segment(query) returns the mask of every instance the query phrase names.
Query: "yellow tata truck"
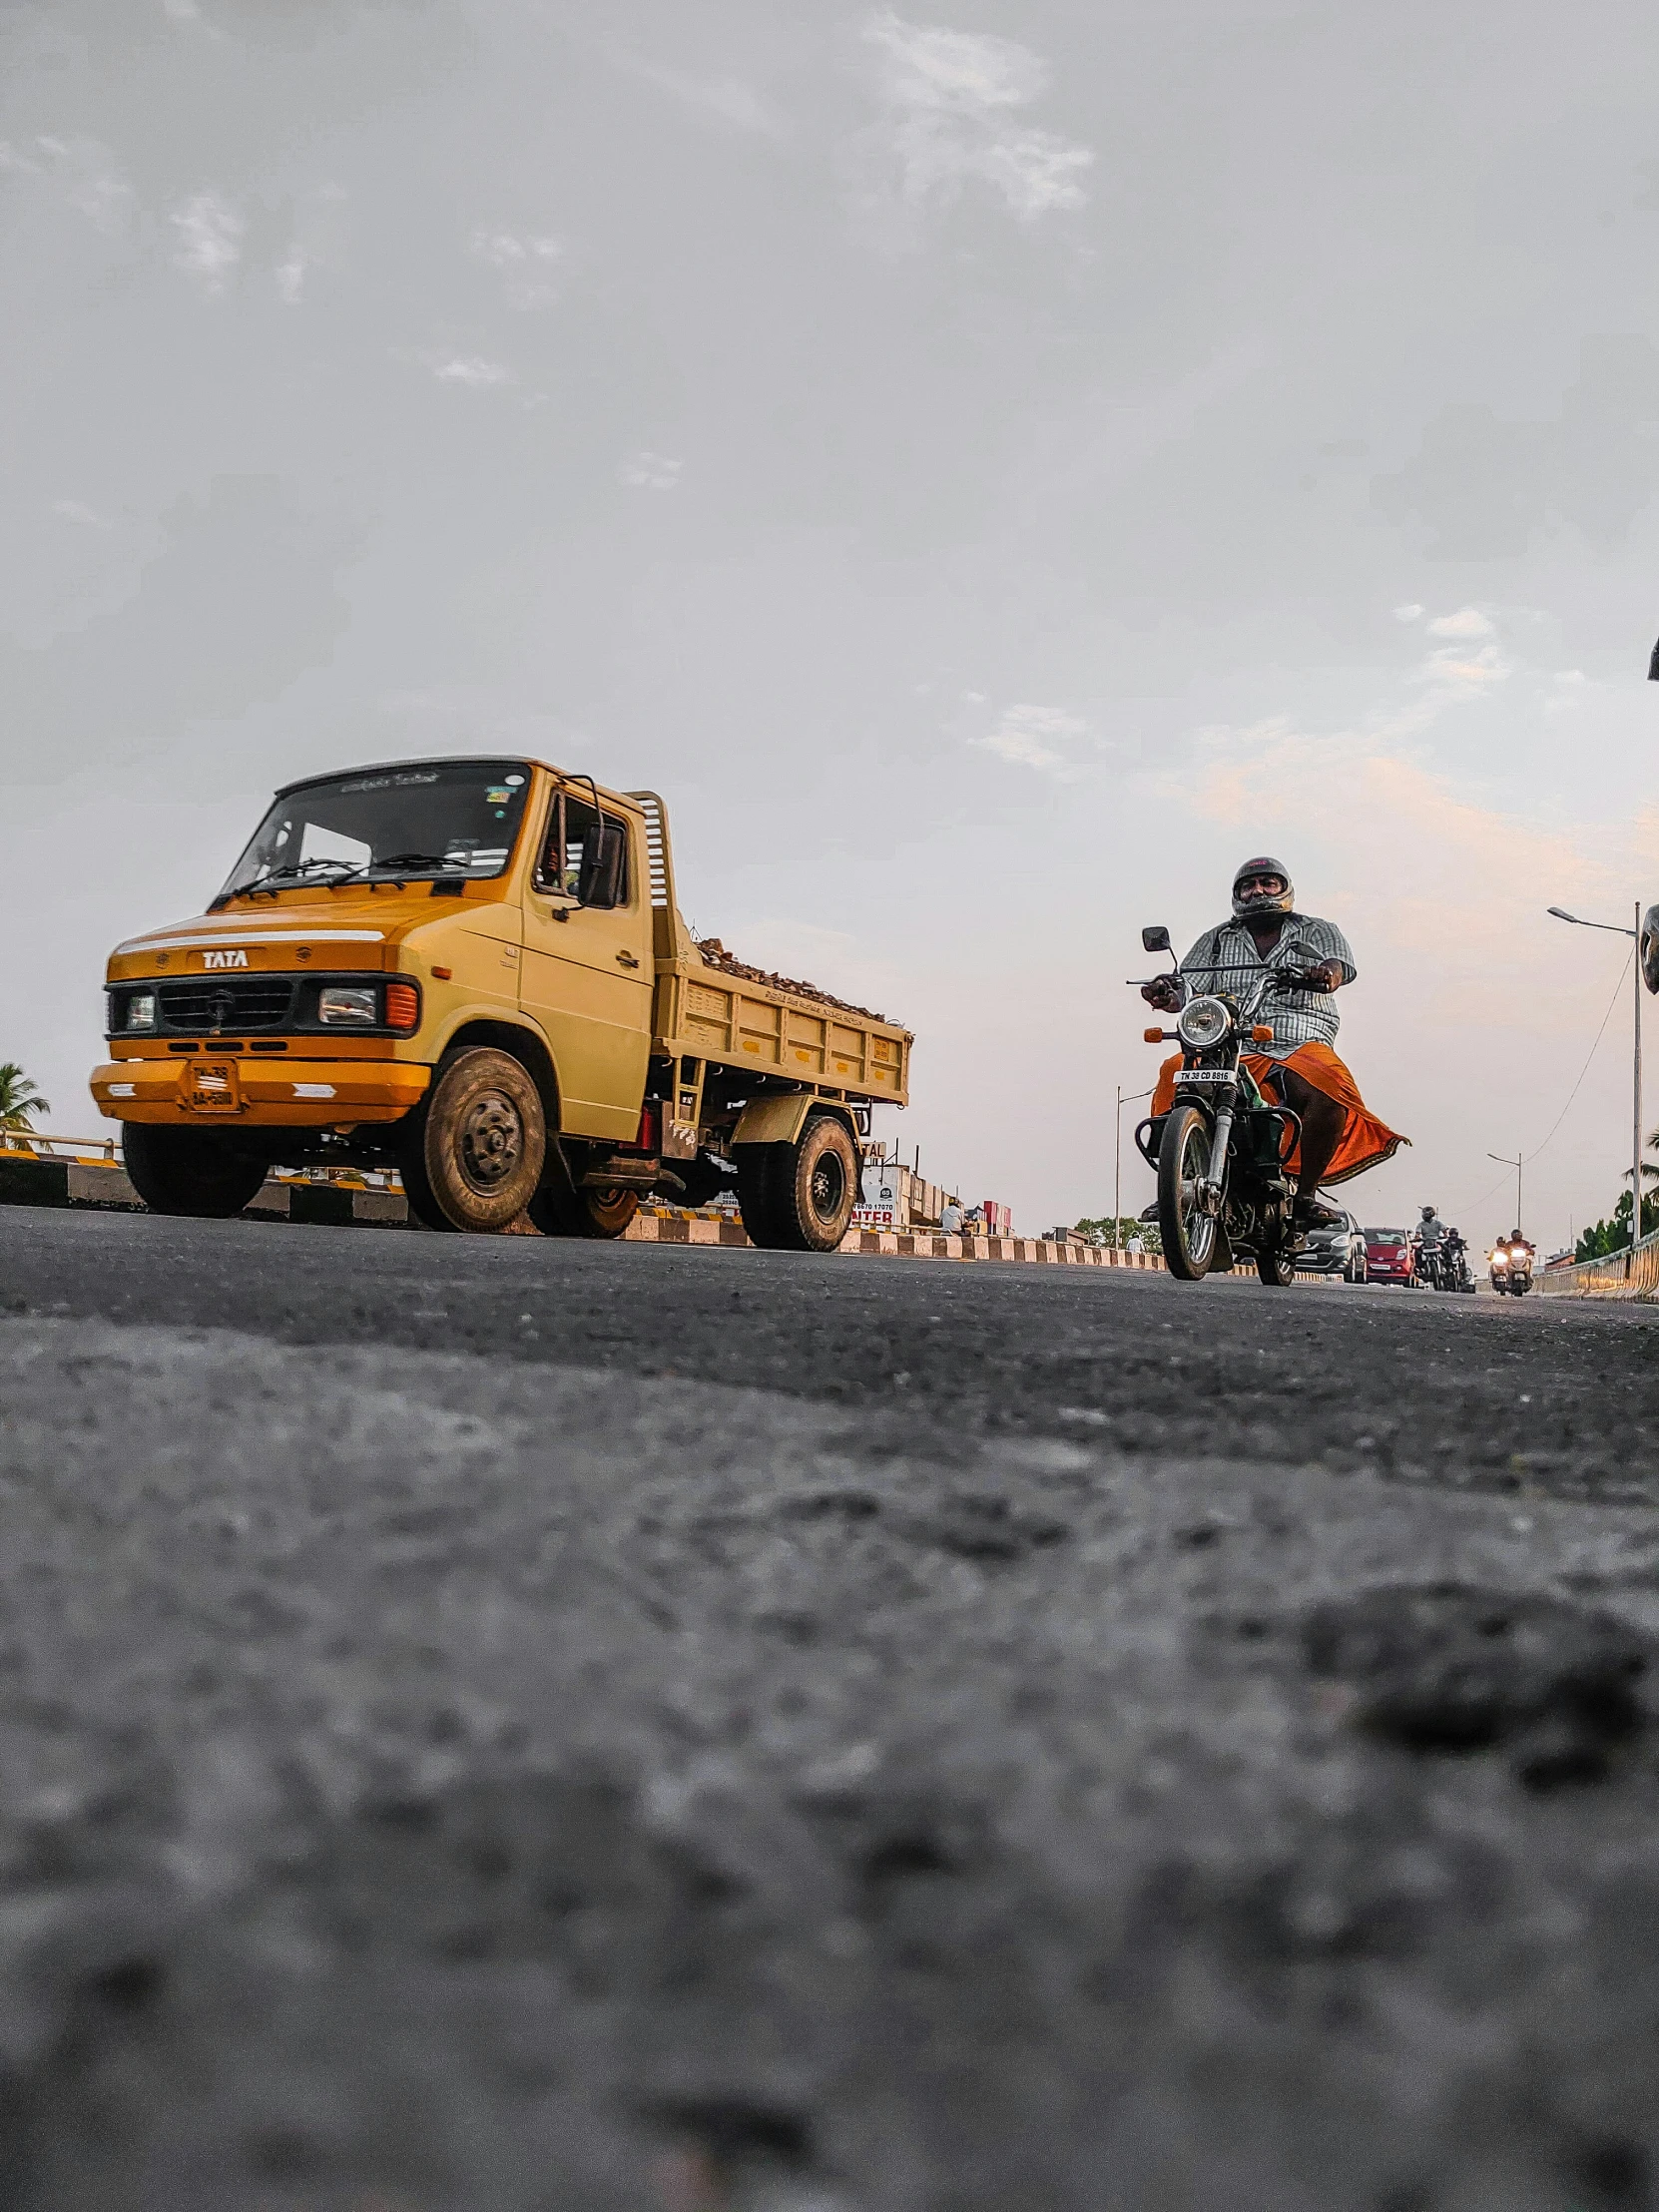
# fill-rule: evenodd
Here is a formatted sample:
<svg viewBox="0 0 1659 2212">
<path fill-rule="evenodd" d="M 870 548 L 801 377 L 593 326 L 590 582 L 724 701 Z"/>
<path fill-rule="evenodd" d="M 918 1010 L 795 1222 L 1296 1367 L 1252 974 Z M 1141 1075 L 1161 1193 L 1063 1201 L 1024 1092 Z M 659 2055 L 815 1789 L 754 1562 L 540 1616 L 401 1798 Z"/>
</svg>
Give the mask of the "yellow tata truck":
<svg viewBox="0 0 1659 2212">
<path fill-rule="evenodd" d="M 760 1246 L 828 1252 L 840 1243 L 856 1200 L 871 1107 L 907 1103 L 911 1034 L 888 1020 L 698 945 L 677 908 L 669 821 L 656 794 L 614 792 L 534 760 L 457 758 L 398 762 L 309 779 L 282 789 L 207 912 L 120 943 L 107 964 L 109 1058 L 90 1079 L 97 1107 L 122 1124 L 126 1170 L 147 1207 L 164 1214 L 222 1218 L 240 1213 L 275 1166 L 396 1167 L 416 1218 L 438 1232 L 501 1232 L 525 1216 L 548 1236 L 618 1238 L 648 1194 L 695 1206 L 735 1184 L 747 1233 Z"/>
</svg>

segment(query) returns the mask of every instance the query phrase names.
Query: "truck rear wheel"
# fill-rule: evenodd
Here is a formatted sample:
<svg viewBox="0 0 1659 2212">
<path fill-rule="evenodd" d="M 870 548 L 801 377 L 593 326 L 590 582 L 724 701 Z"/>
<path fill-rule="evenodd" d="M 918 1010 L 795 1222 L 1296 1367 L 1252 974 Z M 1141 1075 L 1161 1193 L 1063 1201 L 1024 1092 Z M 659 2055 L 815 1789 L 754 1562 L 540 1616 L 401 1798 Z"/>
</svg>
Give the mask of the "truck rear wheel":
<svg viewBox="0 0 1659 2212">
<path fill-rule="evenodd" d="M 240 1215 L 260 1190 L 269 1172 L 269 1162 L 239 1149 L 224 1133 L 130 1123 L 123 1130 L 123 1153 L 127 1175 L 147 1208 L 155 1214 L 191 1218 L 230 1218 Z"/>
<path fill-rule="evenodd" d="M 541 1179 L 546 1149 L 546 1121 L 536 1084 L 521 1062 L 502 1050 L 478 1047 L 462 1050 L 441 1064 L 425 1107 L 409 1136 L 403 1166 L 405 1189 L 414 1212 L 430 1226 L 472 1233 L 499 1233 L 524 1212 Z"/>
<path fill-rule="evenodd" d="M 810 1119 L 799 1143 L 739 1147 L 739 1197 L 745 1228 L 753 1244 L 778 1249 L 826 1252 L 836 1250 L 845 1235 L 858 1196 L 860 1167 L 857 1151 L 845 1128 L 831 1115 L 821 1113 Z"/>
<path fill-rule="evenodd" d="M 532 1224 L 545 1236 L 614 1240 L 623 1237 L 639 1211 L 640 1197 L 638 1190 L 615 1187 L 578 1189 L 573 1192 L 547 1185 L 530 1200 L 527 1210 Z"/>
</svg>

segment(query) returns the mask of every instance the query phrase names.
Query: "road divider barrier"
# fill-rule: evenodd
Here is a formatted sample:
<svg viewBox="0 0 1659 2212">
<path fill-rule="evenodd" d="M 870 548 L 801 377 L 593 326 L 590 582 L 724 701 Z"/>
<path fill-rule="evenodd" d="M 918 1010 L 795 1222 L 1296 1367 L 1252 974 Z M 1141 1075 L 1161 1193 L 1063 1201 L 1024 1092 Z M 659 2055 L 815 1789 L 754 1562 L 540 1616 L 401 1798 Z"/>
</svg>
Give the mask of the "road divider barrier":
<svg viewBox="0 0 1659 2212">
<path fill-rule="evenodd" d="M 1594 1297 L 1643 1302 L 1659 1300 L 1659 1232 L 1653 1232 L 1625 1251 L 1600 1259 L 1543 1269 L 1535 1279 L 1540 1292 L 1546 1296 L 1590 1298 Z"/>
<path fill-rule="evenodd" d="M 0 1204 L 143 1211 L 142 1202 L 119 1163 L 85 1145 L 66 1153 L 70 1140 L 36 1139 L 29 1144 L 0 1146 Z M 837 1249 L 843 1254 L 1160 1271 L 1159 1258 L 1071 1240 L 853 1229 Z M 379 1187 L 353 1171 L 280 1174 L 270 1177 L 245 1212 L 249 1216 L 318 1225 L 413 1227 L 402 1191 L 389 1183 Z M 641 1211 L 624 1235 L 627 1242 L 750 1248 L 751 1242 L 737 1218 L 656 1207 Z"/>
</svg>

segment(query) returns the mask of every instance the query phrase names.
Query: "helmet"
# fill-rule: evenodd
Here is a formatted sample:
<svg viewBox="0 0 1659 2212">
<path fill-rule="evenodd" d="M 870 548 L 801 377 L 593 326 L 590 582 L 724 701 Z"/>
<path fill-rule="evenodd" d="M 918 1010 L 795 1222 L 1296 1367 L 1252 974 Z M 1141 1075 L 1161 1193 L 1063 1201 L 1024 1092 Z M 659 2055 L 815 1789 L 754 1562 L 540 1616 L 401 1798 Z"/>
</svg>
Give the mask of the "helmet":
<svg viewBox="0 0 1659 2212">
<path fill-rule="evenodd" d="M 1421 1214 L 1424 1219 L 1430 1218 L 1434 1216 L 1436 1211 L 1435 1207 L 1431 1204 L 1424 1204 L 1420 1210 Z"/>
<path fill-rule="evenodd" d="M 1282 862 L 1270 856 L 1257 856 L 1244 861 L 1235 872 L 1233 887 L 1233 912 L 1236 919 L 1273 914 L 1290 914 L 1294 909 L 1294 890 L 1289 871 Z M 1271 897 L 1258 896 L 1247 901 L 1240 898 L 1239 885 L 1248 876 L 1270 872 L 1278 876 L 1286 887 L 1281 894 Z"/>
</svg>

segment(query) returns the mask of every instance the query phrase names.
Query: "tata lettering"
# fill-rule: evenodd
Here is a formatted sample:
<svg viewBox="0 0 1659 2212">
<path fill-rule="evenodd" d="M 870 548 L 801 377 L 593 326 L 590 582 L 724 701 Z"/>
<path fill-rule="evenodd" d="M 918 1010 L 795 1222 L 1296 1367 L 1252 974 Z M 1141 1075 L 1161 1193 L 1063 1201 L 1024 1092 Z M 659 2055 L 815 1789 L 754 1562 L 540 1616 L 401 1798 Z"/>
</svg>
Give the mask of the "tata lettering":
<svg viewBox="0 0 1659 2212">
<path fill-rule="evenodd" d="M 204 968 L 211 969 L 248 968 L 249 962 L 247 950 L 230 949 L 226 950 L 210 950 L 203 953 Z"/>
</svg>

